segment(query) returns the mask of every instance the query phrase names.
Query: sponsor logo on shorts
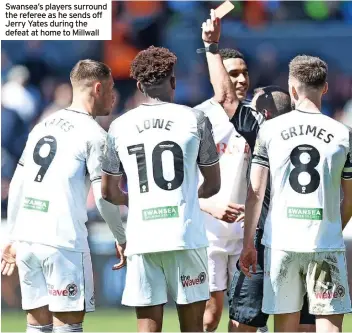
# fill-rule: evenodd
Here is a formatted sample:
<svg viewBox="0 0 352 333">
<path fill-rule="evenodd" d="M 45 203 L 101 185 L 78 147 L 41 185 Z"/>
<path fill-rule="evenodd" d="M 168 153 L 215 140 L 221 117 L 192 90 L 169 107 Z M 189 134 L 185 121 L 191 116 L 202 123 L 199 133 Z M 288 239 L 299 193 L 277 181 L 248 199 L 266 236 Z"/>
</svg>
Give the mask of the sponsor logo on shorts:
<svg viewBox="0 0 352 333">
<path fill-rule="evenodd" d="M 48 291 L 49 295 L 54 296 L 75 297 L 74 296 L 77 294 L 78 290 L 76 284 L 72 283 L 68 285 L 67 285 L 65 289 L 55 289 L 55 287 L 53 285 L 47 284 Z"/>
<path fill-rule="evenodd" d="M 326 287 L 326 290 L 324 291 L 315 292 L 315 297 L 318 299 L 333 299 L 340 298 L 344 297 L 345 293 L 345 289 L 342 285 L 338 285 L 334 291 L 334 285 L 329 283 Z"/>
<path fill-rule="evenodd" d="M 323 218 L 323 209 L 321 208 L 313 208 L 293 207 L 288 207 L 287 210 L 287 217 L 290 218 L 295 219 L 316 220 L 322 220 Z"/>
<path fill-rule="evenodd" d="M 93 307 L 95 304 L 95 295 L 93 291 L 93 294 L 91 298 L 90 299 L 90 303 Z"/>
<path fill-rule="evenodd" d="M 68 297 L 72 297 L 76 296 L 77 292 L 78 292 L 78 288 L 77 288 L 76 284 L 72 283 L 66 286 L 66 290 L 68 291 Z"/>
<path fill-rule="evenodd" d="M 181 277 L 181 281 L 182 285 L 184 288 L 193 286 L 197 285 L 202 284 L 206 281 L 206 274 L 205 272 L 201 272 L 198 276 L 199 277 L 192 278 L 188 275 L 189 276 L 183 275 Z"/>
<path fill-rule="evenodd" d="M 151 220 L 162 219 L 175 218 L 179 217 L 178 206 L 166 206 L 164 207 L 158 207 L 147 209 L 142 210 L 142 216 L 143 220 Z"/>
</svg>

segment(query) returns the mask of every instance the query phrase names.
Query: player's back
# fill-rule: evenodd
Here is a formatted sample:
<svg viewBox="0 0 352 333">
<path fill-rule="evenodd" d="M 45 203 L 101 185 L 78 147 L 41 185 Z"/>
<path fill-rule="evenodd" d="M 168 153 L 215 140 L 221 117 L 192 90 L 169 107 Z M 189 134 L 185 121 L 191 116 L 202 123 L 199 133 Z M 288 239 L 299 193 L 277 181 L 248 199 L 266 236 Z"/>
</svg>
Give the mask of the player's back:
<svg viewBox="0 0 352 333">
<path fill-rule="evenodd" d="M 65 109 L 55 113 L 36 125 L 29 135 L 23 157 L 19 163 L 23 163 L 24 180 L 22 195 L 22 199 L 16 221 L 14 235 L 16 239 L 59 247 L 81 252 L 89 251 L 87 240 L 87 230 L 85 226 L 87 219 L 86 202 L 91 180 L 100 178 L 101 172 L 98 159 L 101 154 L 98 150 L 104 148 L 105 132 L 88 113 Z"/>
<path fill-rule="evenodd" d="M 302 112 L 296 110 L 267 122 L 260 132 L 259 145 L 263 146 L 258 150 L 264 149 L 269 159 L 271 180 L 271 202 L 263 240 L 264 244 L 270 247 L 288 250 L 305 251 L 344 250 L 344 244 L 342 234 L 340 208 L 340 195 L 341 177 L 351 146 L 351 134 L 348 128 L 342 124 L 322 114 Z M 264 166 L 266 161 L 262 159 Z"/>
<path fill-rule="evenodd" d="M 197 192 L 198 188 L 198 179 L 197 162 L 201 137 L 201 127 L 205 120 L 203 112 L 172 103 L 162 103 L 152 105 L 144 104 L 115 120 L 110 128 L 109 134 L 115 138 L 115 146 L 127 177 L 129 197 L 129 210 L 127 226 L 127 254 L 154 252 L 198 248 L 207 246 L 207 240 L 203 223 L 200 217 L 200 211 Z"/>
</svg>

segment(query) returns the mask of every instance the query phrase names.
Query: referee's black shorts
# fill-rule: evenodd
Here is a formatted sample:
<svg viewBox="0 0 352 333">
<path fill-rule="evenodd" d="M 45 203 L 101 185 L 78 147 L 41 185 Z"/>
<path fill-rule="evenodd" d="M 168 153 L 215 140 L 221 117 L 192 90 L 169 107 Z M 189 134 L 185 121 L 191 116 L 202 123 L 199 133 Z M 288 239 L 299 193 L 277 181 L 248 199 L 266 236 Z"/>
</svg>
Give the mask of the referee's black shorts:
<svg viewBox="0 0 352 333">
<path fill-rule="evenodd" d="M 262 312 L 263 287 L 264 273 L 264 247 L 261 243 L 262 231 L 258 229 L 255 242 L 258 254 L 256 273 L 253 273 L 251 278 L 246 277 L 239 269 L 235 274 L 228 293 L 229 305 L 229 318 L 243 324 L 257 328 L 266 326 L 269 315 Z M 304 303 L 301 312 L 300 324 L 315 324 L 315 316 L 309 314 L 307 296 L 304 296 Z"/>
</svg>

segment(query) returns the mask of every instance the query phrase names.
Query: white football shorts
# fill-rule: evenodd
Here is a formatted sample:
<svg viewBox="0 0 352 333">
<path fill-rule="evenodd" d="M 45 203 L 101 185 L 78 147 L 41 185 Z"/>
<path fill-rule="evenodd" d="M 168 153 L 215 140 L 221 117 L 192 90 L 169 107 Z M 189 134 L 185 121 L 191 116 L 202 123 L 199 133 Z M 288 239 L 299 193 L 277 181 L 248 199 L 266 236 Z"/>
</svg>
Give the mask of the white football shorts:
<svg viewBox="0 0 352 333">
<path fill-rule="evenodd" d="M 208 256 L 208 262 L 209 280 L 210 292 L 220 291 L 224 291 L 228 289 L 230 285 L 234 275 L 237 270 L 236 265 L 243 247 L 243 239 L 222 239 L 221 238 L 214 240 L 209 240 L 209 246 L 207 250 Z"/>
<path fill-rule="evenodd" d="M 262 311 L 268 314 L 280 314 L 297 312 L 301 310 L 303 305 L 303 297 L 307 292 L 309 305 L 309 312 L 313 315 L 322 315 L 343 314 L 352 312 L 347 275 L 345 252 L 322 252 L 300 253 L 271 249 L 266 247 L 264 260 L 265 264 L 264 273 L 264 293 Z"/>
<path fill-rule="evenodd" d="M 181 250 L 155 253 L 137 254 L 131 256 L 127 258 L 127 267 L 126 282 L 122 300 L 122 304 L 129 306 L 137 307 L 159 305 L 167 303 L 168 292 L 176 304 L 188 304 L 200 301 L 205 301 L 209 299 L 210 294 L 209 290 L 206 247 L 201 249 Z"/>
<path fill-rule="evenodd" d="M 25 242 L 18 242 L 16 260 L 18 268 L 22 298 L 22 306 L 23 310 L 29 310 L 34 309 L 48 305 L 51 312 L 64 312 L 83 311 L 90 312 L 95 310 L 94 286 L 92 266 L 90 253 L 75 252 L 44 245 Z"/>
</svg>

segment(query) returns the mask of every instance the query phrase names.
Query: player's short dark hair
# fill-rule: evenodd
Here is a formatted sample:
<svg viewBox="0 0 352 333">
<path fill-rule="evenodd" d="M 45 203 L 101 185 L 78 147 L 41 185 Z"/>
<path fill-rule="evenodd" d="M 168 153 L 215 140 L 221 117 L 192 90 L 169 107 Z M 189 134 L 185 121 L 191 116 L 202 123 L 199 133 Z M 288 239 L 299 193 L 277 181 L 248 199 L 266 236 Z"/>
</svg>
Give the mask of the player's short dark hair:
<svg viewBox="0 0 352 333">
<path fill-rule="evenodd" d="M 219 50 L 219 54 L 221 55 L 222 59 L 223 60 L 239 58 L 245 60 L 243 54 L 237 50 L 235 49 L 228 48 L 224 48 Z"/>
<path fill-rule="evenodd" d="M 155 85 L 159 84 L 172 74 L 173 68 L 177 61 L 176 55 L 166 48 L 151 46 L 145 50 L 140 51 L 132 62 L 130 70 L 130 76 L 140 82 L 144 85 L 148 86 Z"/>
<path fill-rule="evenodd" d="M 297 80 L 305 86 L 317 89 L 323 87 L 327 80 L 328 69 L 328 65 L 322 60 L 320 58 L 306 55 L 300 55 L 291 60 L 289 67 L 289 75 Z"/>
<path fill-rule="evenodd" d="M 78 61 L 71 71 L 70 75 L 70 79 L 72 83 L 88 83 L 89 81 L 102 80 L 107 80 L 111 73 L 111 69 L 105 64 L 101 62 L 89 59 L 88 59 Z"/>
<path fill-rule="evenodd" d="M 266 87 L 256 88 L 254 91 L 255 94 L 260 93 L 260 94 L 256 101 L 256 109 L 258 112 L 262 112 L 265 110 L 269 111 L 273 116 L 275 116 L 289 112 L 292 110 L 291 101 L 289 93 L 285 90 L 278 86 L 271 85 Z"/>
</svg>

